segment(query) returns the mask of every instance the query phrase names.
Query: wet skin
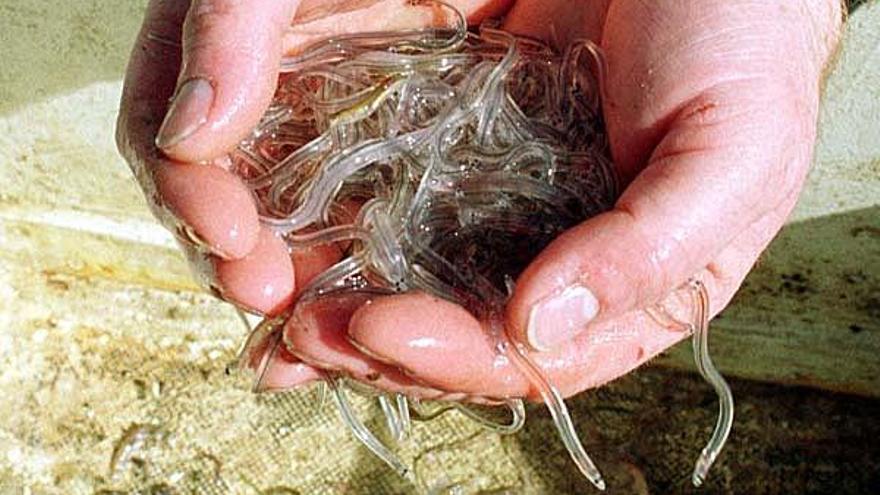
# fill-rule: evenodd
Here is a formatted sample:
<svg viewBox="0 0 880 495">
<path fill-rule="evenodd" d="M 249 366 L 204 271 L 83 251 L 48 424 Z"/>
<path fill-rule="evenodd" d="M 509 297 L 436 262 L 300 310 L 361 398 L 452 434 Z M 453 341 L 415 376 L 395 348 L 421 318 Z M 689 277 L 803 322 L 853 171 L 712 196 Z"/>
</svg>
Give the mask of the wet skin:
<svg viewBox="0 0 880 495">
<path fill-rule="evenodd" d="M 615 208 L 567 231 L 547 247 L 520 276 L 505 316 L 509 334 L 534 348 L 533 357 L 566 396 L 599 385 L 630 371 L 685 336 L 658 325 L 640 311 L 665 297 L 694 275 L 710 289 L 712 315 L 724 308 L 795 205 L 812 157 L 822 77 L 836 45 L 841 16 L 840 5 L 830 0 L 803 1 L 692 0 L 660 6 L 644 1 L 457 1 L 473 22 L 507 12 L 505 29 L 563 46 L 572 39 L 588 36 L 602 47 L 608 60 L 605 111 L 613 158 L 626 187 Z M 280 56 L 325 35 L 394 27 L 394 5 L 386 1 L 369 6 L 309 1 L 196 0 L 192 3 L 153 0 L 128 68 L 117 131 L 120 151 L 130 163 L 158 217 L 174 232 L 203 277 L 226 299 L 268 315 L 282 310 L 309 279 L 339 258 L 338 250 L 289 253 L 283 243 L 258 224 L 256 209 L 244 185 L 226 167 L 225 155 L 256 123 L 272 97 Z M 477 396 L 537 396 L 522 377 L 496 355 L 481 323 L 460 307 L 425 294 L 414 293 L 360 302 L 306 306 L 285 326 L 285 338 L 293 345 L 293 355 L 281 353 L 269 367 L 273 388 L 292 387 L 318 377 L 314 370 L 298 362 L 343 371 L 379 387 L 430 397 L 454 391 Z"/>
</svg>

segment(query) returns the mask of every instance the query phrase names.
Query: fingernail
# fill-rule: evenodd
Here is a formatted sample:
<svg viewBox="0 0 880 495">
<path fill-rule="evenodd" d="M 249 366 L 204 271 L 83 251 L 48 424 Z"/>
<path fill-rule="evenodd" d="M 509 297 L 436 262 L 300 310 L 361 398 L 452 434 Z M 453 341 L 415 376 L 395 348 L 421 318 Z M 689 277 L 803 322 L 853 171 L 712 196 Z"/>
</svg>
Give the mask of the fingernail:
<svg viewBox="0 0 880 495">
<path fill-rule="evenodd" d="M 155 142 L 156 146 L 161 149 L 167 149 L 176 145 L 190 136 L 205 123 L 214 98 L 214 89 L 208 80 L 201 78 L 194 78 L 188 80 L 178 88 L 167 114 L 158 132 Z"/>
<path fill-rule="evenodd" d="M 574 285 L 567 288 L 562 292 L 537 303 L 530 311 L 527 329 L 527 337 L 529 345 L 538 351 L 547 351 L 561 343 L 571 339 L 596 317 L 599 310 L 598 300 L 589 289 L 581 285 Z"/>
<path fill-rule="evenodd" d="M 176 220 L 177 224 L 176 231 L 178 241 L 184 245 L 189 244 L 198 252 L 211 252 L 213 247 L 199 235 L 195 231 L 191 226 L 184 224 L 181 220 Z M 225 258 L 225 253 L 219 252 L 217 254 Z"/>
</svg>

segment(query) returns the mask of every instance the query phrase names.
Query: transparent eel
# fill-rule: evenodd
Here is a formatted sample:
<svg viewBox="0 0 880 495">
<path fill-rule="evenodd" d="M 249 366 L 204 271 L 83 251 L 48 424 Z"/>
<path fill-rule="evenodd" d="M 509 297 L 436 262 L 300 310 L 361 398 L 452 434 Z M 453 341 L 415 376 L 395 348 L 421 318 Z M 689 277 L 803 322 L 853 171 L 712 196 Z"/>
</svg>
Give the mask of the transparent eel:
<svg viewBox="0 0 880 495">
<path fill-rule="evenodd" d="M 385 417 L 387 427 L 393 439 L 397 442 L 402 442 L 406 434 L 407 429 L 402 419 L 396 403 L 386 394 L 379 394 L 378 401 L 383 414 Z"/>
<path fill-rule="evenodd" d="M 399 419 L 399 424 L 404 436 L 404 438 L 411 427 L 411 416 L 409 402 L 406 396 L 402 394 L 395 394 L 395 404 L 397 408 L 397 416 Z"/>
<path fill-rule="evenodd" d="M 506 423 L 502 423 L 494 421 L 465 404 L 458 402 L 453 402 L 453 407 L 488 430 L 495 433 L 508 435 L 517 433 L 524 426 L 526 417 L 524 402 L 520 399 L 505 399 L 504 404 L 511 414 L 510 422 Z"/>
<path fill-rule="evenodd" d="M 690 328 L 693 333 L 692 344 L 697 369 L 707 382 L 711 384 L 719 398 L 719 413 L 713 433 L 696 462 L 692 477 L 693 484 L 698 487 L 702 485 L 706 478 L 708 471 L 725 445 L 733 424 L 734 404 L 732 393 L 729 386 L 715 367 L 709 355 L 708 344 L 709 301 L 708 294 L 704 284 L 696 279 L 689 283 L 689 287 L 693 301 L 695 310 L 694 320 Z"/>
<path fill-rule="evenodd" d="M 536 388 L 550 413 L 562 441 L 571 458 L 581 473 L 599 490 L 605 490 L 606 484 L 600 472 L 584 448 L 575 429 L 566 405 L 560 393 L 530 357 L 524 345 L 517 342 L 512 342 L 505 337 L 498 337 L 498 351 L 507 356 L 520 372 L 524 374 L 532 386 Z M 489 317 L 492 326 L 501 327 L 496 331 L 503 334 L 503 317 L 500 312 Z"/>
<path fill-rule="evenodd" d="M 500 403 L 509 410 L 510 420 L 506 422 L 499 422 L 476 410 L 472 407 L 464 403 L 447 401 L 437 402 L 429 406 L 422 401 L 415 399 L 410 401 L 412 411 L 416 420 L 424 422 L 432 420 L 446 412 L 456 410 L 471 419 L 490 432 L 507 435 L 518 433 L 525 423 L 526 416 L 524 402 L 520 399 L 506 399 Z"/>
<path fill-rule="evenodd" d="M 645 310 L 661 326 L 691 334 L 694 359 L 697 370 L 716 392 L 719 402 L 719 411 L 713 433 L 697 460 L 691 477 L 693 485 L 699 488 L 705 480 L 709 470 L 722 450 L 732 429 L 735 407 L 731 389 L 714 365 L 710 357 L 708 343 L 709 331 L 709 296 L 705 285 L 697 279 L 691 279 L 681 290 L 686 291 L 692 304 L 692 318 L 690 322 L 678 321 L 661 303 Z"/>
<path fill-rule="evenodd" d="M 252 392 L 260 392 L 264 390 L 263 381 L 270 362 L 277 352 L 281 341 L 281 335 L 280 331 L 285 321 L 285 317 L 264 318 L 259 324 L 252 328 L 245 315 L 240 309 L 236 311 L 248 332 L 246 338 L 239 351 L 235 366 L 240 370 L 252 370 L 254 374 L 252 385 Z"/>
<path fill-rule="evenodd" d="M 328 376 L 324 379 L 331 391 L 342 419 L 359 441 L 368 448 L 371 452 L 388 465 L 401 476 L 414 482 L 412 471 L 392 452 L 358 419 L 345 394 L 344 387 L 344 379 L 336 377 Z"/>
</svg>

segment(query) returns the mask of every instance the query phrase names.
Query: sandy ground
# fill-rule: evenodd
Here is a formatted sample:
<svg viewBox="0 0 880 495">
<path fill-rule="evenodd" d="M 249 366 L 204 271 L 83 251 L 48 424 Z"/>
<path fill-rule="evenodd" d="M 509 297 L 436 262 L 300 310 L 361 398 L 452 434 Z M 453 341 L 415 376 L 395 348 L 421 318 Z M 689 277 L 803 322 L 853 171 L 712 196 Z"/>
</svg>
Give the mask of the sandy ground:
<svg viewBox="0 0 880 495">
<path fill-rule="evenodd" d="M 229 367 L 243 331 L 231 309 L 197 290 L 168 235 L 153 222 L 124 163 L 115 153 L 112 136 L 121 75 L 142 9 L 141 1 L 0 1 L 0 404 L 0 493 L 452 493 L 443 488 L 458 485 L 463 493 L 592 493 L 569 462 L 544 410 L 532 406 L 525 430 L 509 438 L 486 432 L 454 412 L 417 427 L 397 451 L 416 473 L 415 486 L 398 478 L 354 441 L 330 406 L 319 408 L 316 391 L 256 397 Z M 702 493 L 870 493 L 880 490 L 880 400 L 880 331 L 880 68 L 880 2 L 865 2 L 852 18 L 844 52 L 828 86 L 816 162 L 807 190 L 792 220 L 716 327 L 713 343 L 723 372 L 745 378 L 732 380 L 738 407 L 732 438 Z M 687 484 L 691 464 L 711 431 L 716 405 L 711 390 L 692 373 L 654 365 L 570 402 L 579 431 L 608 479 L 611 493 L 698 493 Z M 357 409 L 371 428 L 383 431 L 376 405 L 355 398 Z M 657 362 L 688 370 L 686 346 Z"/>
</svg>

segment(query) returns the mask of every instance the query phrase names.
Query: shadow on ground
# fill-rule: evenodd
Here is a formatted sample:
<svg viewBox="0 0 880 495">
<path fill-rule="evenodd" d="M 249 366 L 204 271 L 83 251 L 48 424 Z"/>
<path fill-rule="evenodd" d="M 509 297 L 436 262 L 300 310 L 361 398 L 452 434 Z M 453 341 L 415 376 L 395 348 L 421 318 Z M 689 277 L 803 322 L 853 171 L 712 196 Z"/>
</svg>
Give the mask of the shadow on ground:
<svg viewBox="0 0 880 495">
<path fill-rule="evenodd" d="M 570 402 L 575 421 L 587 448 L 607 477 L 609 494 L 668 493 L 803 493 L 872 493 L 880 484 L 880 447 L 875 440 L 880 434 L 880 401 L 795 387 L 788 388 L 738 380 L 731 382 L 737 401 L 737 414 L 729 442 L 701 490 L 690 486 L 690 475 L 695 459 L 710 435 L 717 408 L 714 395 L 709 387 L 694 375 L 653 368 L 647 368 Z M 532 408 L 523 432 L 506 440 L 524 453 L 530 471 L 538 473 L 547 488 L 541 493 L 597 493 L 578 474 L 555 435 L 549 415 L 542 408 Z"/>
</svg>

